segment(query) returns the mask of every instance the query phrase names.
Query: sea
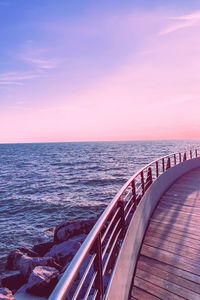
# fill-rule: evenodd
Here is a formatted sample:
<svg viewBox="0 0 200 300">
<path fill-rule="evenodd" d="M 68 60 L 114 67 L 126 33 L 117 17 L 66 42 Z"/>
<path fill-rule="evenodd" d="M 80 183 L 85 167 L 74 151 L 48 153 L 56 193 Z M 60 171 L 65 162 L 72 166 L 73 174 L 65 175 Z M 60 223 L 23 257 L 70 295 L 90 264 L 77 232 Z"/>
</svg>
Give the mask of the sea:
<svg viewBox="0 0 200 300">
<path fill-rule="evenodd" d="M 134 141 L 112 142 L 80 142 L 56 143 L 0 144 L 0 274 L 4 273 L 6 258 L 10 251 L 18 247 L 31 247 L 35 244 L 44 242 L 52 239 L 54 227 L 68 220 L 84 220 L 98 216 L 106 207 L 126 181 L 138 170 L 153 160 L 160 157 L 174 152 L 192 149 L 200 146 L 200 140 L 165 140 L 160 141 Z"/>
</svg>

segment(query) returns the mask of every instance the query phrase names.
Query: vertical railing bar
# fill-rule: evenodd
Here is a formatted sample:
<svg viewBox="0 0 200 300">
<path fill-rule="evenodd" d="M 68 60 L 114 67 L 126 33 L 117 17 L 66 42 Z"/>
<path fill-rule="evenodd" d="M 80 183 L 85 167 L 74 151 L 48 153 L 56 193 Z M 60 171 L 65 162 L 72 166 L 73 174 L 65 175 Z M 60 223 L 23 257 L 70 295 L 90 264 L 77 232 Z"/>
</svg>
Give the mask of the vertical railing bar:
<svg viewBox="0 0 200 300">
<path fill-rule="evenodd" d="M 124 234 L 125 230 L 125 219 L 124 206 L 124 202 L 122 198 L 122 195 L 118 200 L 118 207 L 120 207 L 121 224 L 122 231 Z"/>
<path fill-rule="evenodd" d="M 196 159 L 198 157 L 197 150 L 198 149 L 195 149 Z"/>
<path fill-rule="evenodd" d="M 170 158 L 169 156 L 167 160 L 166 170 L 170 168 L 171 167 L 171 163 Z"/>
<path fill-rule="evenodd" d="M 145 192 L 147 190 L 152 183 L 152 171 L 151 167 L 149 167 L 147 172 L 147 176 L 145 186 Z"/>
<path fill-rule="evenodd" d="M 162 170 L 164 174 L 165 168 L 165 162 L 163 157 L 162 162 Z"/>
<path fill-rule="evenodd" d="M 176 154 L 174 154 L 174 165 L 176 165 Z"/>
<path fill-rule="evenodd" d="M 192 159 L 192 150 L 190 150 L 190 159 Z"/>
<path fill-rule="evenodd" d="M 181 163 L 181 153 L 179 151 L 179 163 Z"/>
<path fill-rule="evenodd" d="M 136 209 L 137 205 L 136 197 L 136 193 L 135 180 L 133 180 L 131 184 L 132 188 L 132 199 L 134 206 L 134 211 Z"/>
<path fill-rule="evenodd" d="M 159 175 L 158 162 L 157 160 L 156 162 L 156 174 L 157 178 Z"/>
<path fill-rule="evenodd" d="M 96 282 L 96 287 L 98 291 L 97 298 L 98 299 L 100 300 L 103 299 L 103 284 L 102 267 L 102 254 L 101 237 L 101 233 L 99 233 L 96 240 L 96 258 L 94 262 L 94 269 L 97 273 Z"/>
<path fill-rule="evenodd" d="M 143 196 L 145 191 L 144 184 L 144 175 L 142 170 L 140 174 L 141 174 L 141 181 L 142 191 Z"/>
</svg>

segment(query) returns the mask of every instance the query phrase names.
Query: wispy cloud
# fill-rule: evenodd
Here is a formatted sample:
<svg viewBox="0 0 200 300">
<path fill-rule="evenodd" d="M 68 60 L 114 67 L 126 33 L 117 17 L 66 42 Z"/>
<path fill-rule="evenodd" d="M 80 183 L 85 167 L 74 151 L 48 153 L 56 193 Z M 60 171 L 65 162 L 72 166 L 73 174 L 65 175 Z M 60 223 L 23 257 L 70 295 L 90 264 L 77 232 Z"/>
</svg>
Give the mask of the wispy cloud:
<svg viewBox="0 0 200 300">
<path fill-rule="evenodd" d="M 58 64 L 59 63 L 54 60 L 46 59 L 45 59 L 30 57 L 24 57 L 24 60 L 30 64 L 34 66 L 38 69 L 42 69 L 43 70 L 48 69 L 52 69 L 56 68 Z"/>
<path fill-rule="evenodd" d="M 160 32 L 160 35 L 165 35 L 176 31 L 181 29 L 195 26 L 199 26 L 200 24 L 200 11 L 197 11 L 192 14 L 184 15 L 183 16 L 171 17 L 168 19 L 174 20 L 177 22 L 173 24 L 168 26 L 167 28 Z"/>
<path fill-rule="evenodd" d="M 39 46 L 32 40 L 28 40 L 22 45 L 20 53 L 19 52 L 18 57 L 35 70 L 39 71 L 51 69 L 54 69 L 59 65 L 60 61 L 59 59 L 53 58 L 52 57 L 50 48 L 47 49 Z"/>
<path fill-rule="evenodd" d="M 32 73 L 28 72 L 8 72 L 0 74 L 0 85 L 17 85 L 21 84 L 24 80 L 32 79 L 37 77 L 37 74 Z"/>
</svg>

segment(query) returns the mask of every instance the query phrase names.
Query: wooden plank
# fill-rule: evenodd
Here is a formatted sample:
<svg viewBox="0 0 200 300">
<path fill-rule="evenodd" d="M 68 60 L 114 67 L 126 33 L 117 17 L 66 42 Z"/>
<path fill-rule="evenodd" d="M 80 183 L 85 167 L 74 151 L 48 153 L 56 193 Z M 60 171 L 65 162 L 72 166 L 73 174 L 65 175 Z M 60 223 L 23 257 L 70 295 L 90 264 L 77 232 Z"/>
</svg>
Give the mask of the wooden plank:
<svg viewBox="0 0 200 300">
<path fill-rule="evenodd" d="M 168 272 L 169 272 L 183 278 L 187 279 L 196 283 L 200 285 L 200 276 L 196 275 L 192 273 L 178 268 L 173 265 L 170 265 L 164 262 L 162 262 L 158 260 L 153 259 L 142 255 L 140 255 L 139 263 L 140 262 L 144 262 L 150 265 L 151 266 L 155 266 L 155 267 L 165 271 Z"/>
<path fill-rule="evenodd" d="M 151 219 L 151 224 L 154 223 L 158 226 L 166 225 L 165 228 L 172 229 L 178 231 L 183 233 L 181 234 L 189 234 L 188 233 L 194 236 L 194 237 L 197 236 L 197 239 L 200 239 L 199 233 L 199 229 L 196 228 L 196 226 L 192 226 L 192 225 L 188 227 L 185 225 L 184 227 L 184 224 L 177 224 L 179 223 L 174 224 L 173 222 L 170 222 L 166 220 L 163 220 L 161 223 L 160 221 L 155 219 Z"/>
<path fill-rule="evenodd" d="M 153 213 L 157 213 L 159 211 L 160 213 L 171 214 L 171 213 L 185 216 L 186 217 L 200 216 L 200 208 L 197 212 L 194 207 L 188 207 L 182 206 L 176 207 L 167 203 L 164 204 L 160 203 L 157 208 L 155 212 Z"/>
<path fill-rule="evenodd" d="M 176 196 L 166 197 L 166 195 L 162 197 L 160 201 L 162 203 L 164 202 L 165 203 L 178 204 L 186 206 L 200 208 L 200 206 L 199 202 L 196 197 L 192 199 L 188 198 L 190 197 L 181 198 Z"/>
<path fill-rule="evenodd" d="M 190 214 L 186 213 L 176 210 L 176 211 L 168 209 L 169 210 L 165 210 L 157 208 L 157 209 L 154 214 L 153 213 L 152 219 L 160 217 L 163 218 L 169 218 L 174 220 L 174 221 L 178 220 L 176 221 L 182 220 L 184 224 L 188 224 L 188 222 L 199 224 L 196 222 L 198 222 L 200 215 L 196 214 Z"/>
<path fill-rule="evenodd" d="M 178 234 L 184 236 L 182 237 L 186 236 L 190 238 L 195 239 L 199 241 L 200 241 L 200 238 L 199 231 L 192 228 L 187 228 L 187 231 L 185 227 L 180 225 L 176 226 L 175 224 L 162 223 L 154 222 L 152 219 L 150 225 L 149 223 L 149 228 L 158 229 L 158 228 L 163 230 L 166 233 L 173 233 Z"/>
<path fill-rule="evenodd" d="M 135 286 L 133 286 L 131 294 L 131 299 L 135 299 L 139 300 L 143 299 L 144 300 L 156 300 L 161 299 L 157 297 L 152 295 L 149 293 Z"/>
<path fill-rule="evenodd" d="M 182 190 L 181 190 L 177 188 L 176 188 L 172 190 L 170 190 L 164 194 L 163 198 L 168 197 L 172 197 L 174 200 L 174 198 L 178 200 L 179 199 L 192 200 L 190 201 L 198 199 L 199 195 L 198 190 L 192 191 L 186 190 L 188 189 Z"/>
<path fill-rule="evenodd" d="M 190 218 L 196 217 L 200 218 L 200 209 L 197 211 L 196 212 L 194 208 L 190 208 L 182 206 L 181 207 L 177 209 L 172 206 L 165 204 L 167 206 L 162 206 L 162 204 L 159 204 L 154 213 L 154 215 L 157 214 L 177 215 L 180 215 L 184 217 L 192 217 Z"/>
<path fill-rule="evenodd" d="M 200 295 L 200 284 L 193 282 L 184 278 L 178 276 L 174 274 L 156 267 L 152 264 L 154 263 L 147 262 L 149 263 L 139 260 L 137 268 L 144 271 L 152 274 L 153 275 L 158 276 L 158 277 L 171 282 L 178 285 L 188 289 L 196 293 L 199 293 Z"/>
<path fill-rule="evenodd" d="M 174 210 L 176 210 L 190 214 L 191 213 L 200 214 L 200 208 L 192 207 L 190 207 L 186 206 L 173 203 L 171 204 L 167 202 L 159 202 L 158 206 L 156 207 L 158 208 Z"/>
<path fill-rule="evenodd" d="M 168 252 L 177 253 L 181 256 L 186 257 L 195 261 L 200 264 L 200 254 L 199 249 L 195 249 L 187 246 L 185 246 L 165 240 L 164 237 L 161 239 L 153 237 L 148 237 L 146 236 L 144 240 L 144 244 L 157 248 L 168 251 Z"/>
<path fill-rule="evenodd" d="M 154 216 L 150 219 L 157 222 L 167 222 L 174 225 L 176 222 L 176 226 L 179 225 L 185 226 L 186 230 L 189 227 L 194 227 L 200 231 L 200 224 L 197 223 L 198 219 L 197 220 L 189 219 L 188 219 L 184 217 L 174 216 L 175 217 L 171 216 L 165 215 L 167 216 L 159 215 L 152 215 Z"/>
<path fill-rule="evenodd" d="M 200 241 L 193 239 L 188 238 L 183 236 L 171 233 L 166 233 L 161 230 L 156 230 L 158 231 L 149 229 L 146 233 L 145 237 L 148 238 L 164 239 L 166 241 L 172 242 L 176 244 L 187 246 L 191 248 L 195 249 L 199 251 L 200 247 Z"/>
<path fill-rule="evenodd" d="M 174 194 L 176 195 L 173 195 L 169 196 L 165 195 L 159 200 L 162 202 L 170 203 L 171 202 L 177 204 L 175 203 L 179 204 L 186 205 L 190 204 L 191 205 L 199 208 L 199 201 L 196 197 L 186 196 L 185 194 L 185 197 L 181 197 L 181 196 Z"/>
<path fill-rule="evenodd" d="M 161 197 L 162 199 L 169 198 L 169 197 L 176 200 L 181 199 L 196 200 L 199 196 L 198 190 L 194 192 L 190 192 L 182 191 L 183 192 L 178 191 L 175 187 L 174 189 L 170 189 Z"/>
<path fill-rule="evenodd" d="M 162 262 L 164 261 L 166 263 L 177 267 L 184 270 L 195 274 L 200 276 L 200 270 L 199 265 L 189 259 L 167 251 L 156 248 L 143 244 L 141 250 L 141 254 L 154 259 L 158 260 Z"/>
<path fill-rule="evenodd" d="M 167 200 L 162 199 L 160 202 L 162 205 L 162 203 L 166 204 L 167 203 L 171 205 L 175 205 L 179 206 L 178 205 L 182 207 L 195 208 L 196 208 L 200 209 L 200 205 L 199 204 L 193 205 L 195 204 L 190 201 L 183 201 L 185 200 L 180 201 L 182 200 L 178 201 L 179 200 L 175 201 L 171 199 Z"/>
<path fill-rule="evenodd" d="M 193 184 L 191 180 L 190 184 L 183 184 L 182 182 L 174 184 L 175 185 L 170 188 L 172 189 L 170 189 L 165 193 L 168 194 L 169 194 L 175 191 L 178 193 L 183 194 L 197 194 L 199 189 L 199 184 Z"/>
<path fill-rule="evenodd" d="M 152 274 L 148 272 L 141 270 L 137 268 L 136 275 L 136 277 L 143 278 L 145 278 L 145 280 L 150 282 L 155 285 L 159 286 L 159 287 L 164 289 L 174 294 L 184 298 L 184 299 L 188 299 L 199 300 L 200 298 L 200 297 L 199 293 L 194 292 L 182 286 L 180 286 L 172 282 L 167 279 L 163 280 L 164 279 L 160 277 Z"/>
<path fill-rule="evenodd" d="M 179 296 L 173 293 L 168 291 L 168 290 L 162 288 L 157 285 L 145 280 L 142 278 L 136 276 L 134 282 L 134 286 L 135 286 L 148 292 L 149 292 L 153 295 L 161 299 L 166 300 L 185 300 L 185 298 Z M 139 300 L 144 300 L 142 299 L 141 299 Z"/>
</svg>

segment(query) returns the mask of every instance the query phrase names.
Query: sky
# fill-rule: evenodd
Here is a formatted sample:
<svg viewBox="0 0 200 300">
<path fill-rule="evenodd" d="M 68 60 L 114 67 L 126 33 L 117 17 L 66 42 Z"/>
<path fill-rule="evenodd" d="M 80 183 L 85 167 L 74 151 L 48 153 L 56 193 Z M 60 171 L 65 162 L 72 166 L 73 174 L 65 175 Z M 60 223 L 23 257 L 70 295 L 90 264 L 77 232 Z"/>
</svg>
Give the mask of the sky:
<svg viewBox="0 0 200 300">
<path fill-rule="evenodd" d="M 200 1 L 172 0 L 167 1 L 157 0 L 79 0 L 75 1 L 61 0 L 0 0 L 0 143 L 37 142 L 103 141 L 116 140 L 200 139 Z"/>
</svg>

